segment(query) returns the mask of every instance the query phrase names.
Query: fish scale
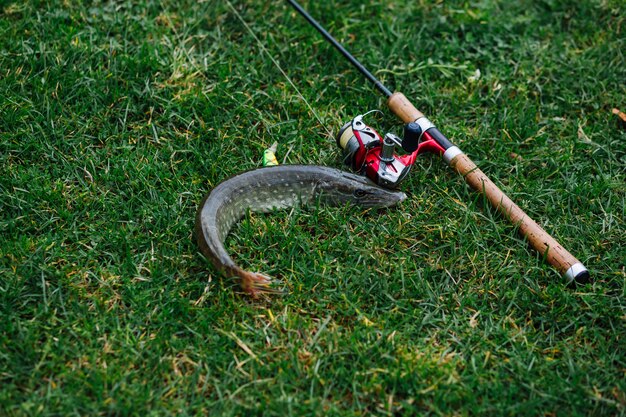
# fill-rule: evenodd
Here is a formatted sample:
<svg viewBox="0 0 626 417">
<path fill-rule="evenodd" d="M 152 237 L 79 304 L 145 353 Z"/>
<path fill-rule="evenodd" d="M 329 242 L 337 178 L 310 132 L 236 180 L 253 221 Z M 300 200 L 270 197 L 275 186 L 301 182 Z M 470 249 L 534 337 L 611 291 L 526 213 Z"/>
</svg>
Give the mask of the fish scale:
<svg viewBox="0 0 626 417">
<path fill-rule="evenodd" d="M 196 216 L 195 235 L 202 254 L 211 261 L 215 268 L 228 277 L 233 277 L 238 280 L 243 290 L 253 296 L 263 293 L 278 292 L 271 286 L 272 278 L 260 273 L 247 271 L 236 265 L 224 247 L 224 242 L 233 227 L 247 212 L 269 212 L 275 209 L 282 209 L 319 200 L 323 203 L 336 206 L 341 205 L 352 204 L 362 207 L 387 207 L 395 205 L 406 198 L 404 192 L 380 188 L 366 178 L 332 168 L 312 165 L 280 165 L 256 169 L 236 175 L 220 183 L 208 194 L 200 205 Z"/>
</svg>

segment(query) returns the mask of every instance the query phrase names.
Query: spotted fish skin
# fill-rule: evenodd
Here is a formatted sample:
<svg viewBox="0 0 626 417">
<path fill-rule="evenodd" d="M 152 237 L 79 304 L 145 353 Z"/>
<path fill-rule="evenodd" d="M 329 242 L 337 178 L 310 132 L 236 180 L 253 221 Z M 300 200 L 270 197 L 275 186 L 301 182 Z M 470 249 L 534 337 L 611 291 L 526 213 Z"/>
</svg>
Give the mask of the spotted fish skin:
<svg viewBox="0 0 626 417">
<path fill-rule="evenodd" d="M 233 226 L 248 212 L 269 212 L 275 209 L 287 208 L 319 200 L 323 203 L 335 206 L 339 205 L 352 204 L 362 207 L 387 207 L 392 206 L 404 200 L 406 196 L 403 192 L 384 189 L 379 187 L 364 177 L 327 167 L 310 165 L 280 165 L 256 169 L 236 175 L 218 184 L 204 199 L 200 205 L 196 216 L 195 233 L 200 250 L 225 276 L 238 278 L 243 290 L 253 296 L 266 292 L 277 292 L 270 287 L 271 278 L 263 274 L 247 271 L 237 266 L 225 249 L 224 242 Z"/>
</svg>

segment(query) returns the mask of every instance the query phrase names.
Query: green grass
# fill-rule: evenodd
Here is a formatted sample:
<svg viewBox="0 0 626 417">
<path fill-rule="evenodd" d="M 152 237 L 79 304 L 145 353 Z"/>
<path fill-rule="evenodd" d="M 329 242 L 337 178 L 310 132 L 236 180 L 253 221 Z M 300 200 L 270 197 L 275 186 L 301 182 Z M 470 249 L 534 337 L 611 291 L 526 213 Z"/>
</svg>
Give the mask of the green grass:
<svg viewBox="0 0 626 417">
<path fill-rule="evenodd" d="M 305 1 L 305 6 L 391 88 L 402 91 L 523 208 L 591 269 L 594 283 L 572 289 L 517 235 L 515 230 L 436 157 L 423 156 L 403 187 L 411 197 L 398 208 L 378 212 L 349 208 L 304 208 L 268 215 L 251 215 L 238 225 L 226 244 L 241 265 L 282 278 L 291 291 L 287 296 L 252 301 L 219 275 L 198 252 L 191 235 L 196 206 L 213 185 L 242 170 L 259 166 L 263 149 L 276 140 L 281 162 L 341 166 L 331 132 L 353 116 L 384 105 L 384 100 L 284 2 L 238 1 L 234 4 L 314 108 L 322 126 L 225 3 L 210 1 L 122 2 L 0 1 L 0 415 L 626 415 L 626 331 L 625 250 L 626 133 L 617 127 L 611 107 L 626 108 L 626 11 L 621 1 L 412 1 Z M 371 122 L 381 131 L 400 131 L 401 123 L 389 114 Z M 468 80 L 479 68 L 481 78 Z"/>
</svg>

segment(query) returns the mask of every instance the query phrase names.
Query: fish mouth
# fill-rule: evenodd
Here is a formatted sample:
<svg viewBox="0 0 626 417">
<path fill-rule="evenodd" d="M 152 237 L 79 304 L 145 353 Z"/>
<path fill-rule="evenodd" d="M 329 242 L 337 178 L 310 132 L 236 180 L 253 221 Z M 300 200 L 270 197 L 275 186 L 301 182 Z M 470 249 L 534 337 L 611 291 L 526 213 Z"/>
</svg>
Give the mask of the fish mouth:
<svg viewBox="0 0 626 417">
<path fill-rule="evenodd" d="M 408 197 L 406 193 L 400 191 L 396 191 L 396 192 L 391 193 L 391 195 L 388 199 L 391 205 L 394 205 L 399 203 L 407 199 Z"/>
<path fill-rule="evenodd" d="M 408 198 L 407 194 L 403 192 L 389 192 L 374 201 L 371 201 L 368 205 L 371 207 L 384 207 L 386 208 L 395 206 Z"/>
</svg>

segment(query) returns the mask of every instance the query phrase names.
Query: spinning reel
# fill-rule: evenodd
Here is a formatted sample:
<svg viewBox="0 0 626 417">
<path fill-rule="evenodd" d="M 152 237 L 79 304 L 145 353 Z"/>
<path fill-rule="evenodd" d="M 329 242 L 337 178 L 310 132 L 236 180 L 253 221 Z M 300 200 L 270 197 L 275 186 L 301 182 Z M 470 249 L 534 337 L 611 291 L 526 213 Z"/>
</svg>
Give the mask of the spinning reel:
<svg viewBox="0 0 626 417">
<path fill-rule="evenodd" d="M 407 123 L 404 127 L 403 138 L 389 132 L 383 137 L 375 130 L 363 122 L 363 117 L 380 110 L 374 110 L 357 116 L 343 126 L 337 135 L 336 141 L 343 153 L 343 162 L 357 172 L 368 177 L 377 184 L 386 188 L 396 188 L 407 176 L 418 155 L 425 152 L 444 153 L 445 149 L 435 141 L 421 125 L 415 122 Z M 402 148 L 406 154 L 401 156 L 396 153 L 396 147 Z"/>
</svg>

